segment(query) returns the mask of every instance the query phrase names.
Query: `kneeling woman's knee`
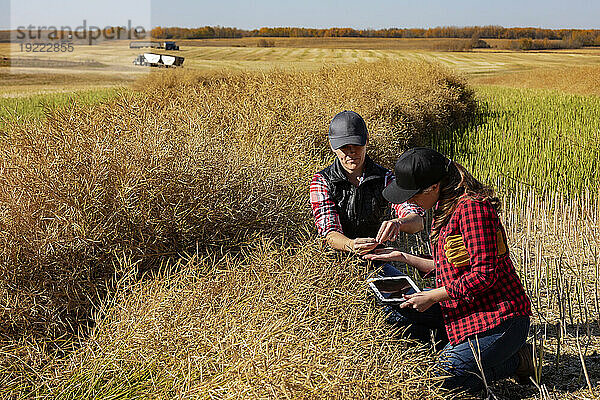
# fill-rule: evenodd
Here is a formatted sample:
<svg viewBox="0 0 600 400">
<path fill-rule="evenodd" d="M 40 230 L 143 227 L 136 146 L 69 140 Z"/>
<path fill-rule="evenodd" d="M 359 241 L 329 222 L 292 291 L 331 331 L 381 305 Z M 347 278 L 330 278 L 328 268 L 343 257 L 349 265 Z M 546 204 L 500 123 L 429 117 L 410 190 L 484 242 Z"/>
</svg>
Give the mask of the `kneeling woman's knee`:
<svg viewBox="0 0 600 400">
<path fill-rule="evenodd" d="M 470 392 L 477 392 L 483 388 L 483 382 L 479 375 L 475 372 L 476 368 L 470 361 L 474 360 L 465 360 L 455 356 L 450 355 L 448 356 L 439 358 L 434 367 L 434 375 L 439 378 L 443 379 L 443 387 L 450 390 L 466 390 Z"/>
</svg>

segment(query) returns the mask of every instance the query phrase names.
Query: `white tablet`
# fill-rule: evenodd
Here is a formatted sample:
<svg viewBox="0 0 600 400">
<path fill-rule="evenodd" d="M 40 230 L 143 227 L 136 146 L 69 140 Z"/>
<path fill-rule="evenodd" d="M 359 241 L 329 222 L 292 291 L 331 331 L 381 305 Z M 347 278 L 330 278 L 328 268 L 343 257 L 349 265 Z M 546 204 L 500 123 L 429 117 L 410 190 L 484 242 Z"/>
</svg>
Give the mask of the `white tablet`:
<svg viewBox="0 0 600 400">
<path fill-rule="evenodd" d="M 368 282 L 369 286 L 376 296 L 377 296 L 378 300 L 384 303 L 400 303 L 405 302 L 404 295 L 416 293 L 421 291 L 410 277 L 406 276 L 397 276 L 393 277 L 372 278 Z"/>
</svg>

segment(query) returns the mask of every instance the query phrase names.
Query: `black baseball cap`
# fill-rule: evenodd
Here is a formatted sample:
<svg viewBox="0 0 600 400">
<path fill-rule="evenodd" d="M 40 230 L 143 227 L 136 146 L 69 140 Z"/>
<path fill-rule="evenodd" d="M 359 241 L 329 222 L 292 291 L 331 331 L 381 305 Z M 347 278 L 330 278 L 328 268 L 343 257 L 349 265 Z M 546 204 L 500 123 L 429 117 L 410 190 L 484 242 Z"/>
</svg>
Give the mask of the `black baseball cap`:
<svg viewBox="0 0 600 400">
<path fill-rule="evenodd" d="M 360 115 L 353 111 L 346 110 L 337 114 L 330 123 L 328 136 L 331 145 L 334 150 L 336 150 L 346 145 L 358 145 L 363 146 L 366 144 L 368 134 L 365 122 Z"/>
<path fill-rule="evenodd" d="M 397 161 L 394 168 L 395 180 L 390 183 L 383 191 L 383 195 L 385 199 L 392 203 L 403 203 L 419 192 L 442 180 L 448 173 L 451 160 L 435 150 L 423 147 L 417 147 L 408 150 L 401 155 Z"/>
</svg>

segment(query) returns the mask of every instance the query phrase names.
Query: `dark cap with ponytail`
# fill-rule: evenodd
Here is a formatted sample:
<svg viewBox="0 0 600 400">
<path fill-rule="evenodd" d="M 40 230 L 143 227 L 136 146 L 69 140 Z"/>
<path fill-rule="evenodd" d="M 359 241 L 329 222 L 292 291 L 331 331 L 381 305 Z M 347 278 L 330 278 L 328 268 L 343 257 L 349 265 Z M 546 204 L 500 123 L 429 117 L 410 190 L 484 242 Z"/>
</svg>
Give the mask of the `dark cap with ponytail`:
<svg viewBox="0 0 600 400">
<path fill-rule="evenodd" d="M 396 163 L 394 168 L 395 180 L 387 186 L 383 193 L 384 197 L 391 203 L 403 203 L 413 196 L 434 184 L 439 182 L 447 176 L 451 167 L 452 161 L 437 151 L 424 147 L 417 147 L 408 150 L 401 155 Z"/>
</svg>

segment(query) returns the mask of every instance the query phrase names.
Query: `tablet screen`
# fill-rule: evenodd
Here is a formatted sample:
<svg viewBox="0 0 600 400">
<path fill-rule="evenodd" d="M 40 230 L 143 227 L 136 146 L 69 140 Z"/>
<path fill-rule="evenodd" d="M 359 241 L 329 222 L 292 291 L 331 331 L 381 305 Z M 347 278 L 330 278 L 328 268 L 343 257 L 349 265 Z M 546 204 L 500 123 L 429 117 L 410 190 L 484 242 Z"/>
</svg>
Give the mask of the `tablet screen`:
<svg viewBox="0 0 600 400">
<path fill-rule="evenodd" d="M 403 277 L 383 278 L 375 279 L 370 282 L 370 286 L 382 301 L 400 302 L 404 301 L 403 295 L 412 294 L 418 292 L 419 290 L 409 277 Z"/>
</svg>

